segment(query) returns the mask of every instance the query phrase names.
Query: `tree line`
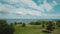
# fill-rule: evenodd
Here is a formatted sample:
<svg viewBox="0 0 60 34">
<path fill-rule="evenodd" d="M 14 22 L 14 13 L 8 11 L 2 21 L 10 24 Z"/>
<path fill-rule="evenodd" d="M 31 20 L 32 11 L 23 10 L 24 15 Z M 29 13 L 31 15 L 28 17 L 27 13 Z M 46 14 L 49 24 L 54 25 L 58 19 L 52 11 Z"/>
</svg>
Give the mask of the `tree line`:
<svg viewBox="0 0 60 34">
<path fill-rule="evenodd" d="M 46 26 L 46 31 L 47 29 L 49 33 L 50 32 L 54 30 L 56 28 L 60 28 L 60 20 L 55 20 L 49 21 L 43 20 L 39 20 L 34 22 L 33 21 L 28 24 L 33 25 L 42 25 L 42 28 L 45 28 Z M 22 24 L 22 27 L 26 27 L 26 23 L 20 22 L 19 23 L 15 22 L 13 25 L 13 23 L 9 24 L 7 24 L 6 20 L 0 20 L 0 34 L 13 34 L 15 30 L 14 25 L 21 24 Z"/>
</svg>

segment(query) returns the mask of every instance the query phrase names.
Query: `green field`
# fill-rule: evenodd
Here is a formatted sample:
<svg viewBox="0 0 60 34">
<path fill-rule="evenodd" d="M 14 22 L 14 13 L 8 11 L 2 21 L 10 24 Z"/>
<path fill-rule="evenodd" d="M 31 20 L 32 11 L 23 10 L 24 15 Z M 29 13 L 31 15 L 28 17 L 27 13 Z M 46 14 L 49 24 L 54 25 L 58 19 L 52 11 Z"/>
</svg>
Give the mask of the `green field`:
<svg viewBox="0 0 60 34">
<path fill-rule="evenodd" d="M 41 31 L 43 30 L 41 26 L 42 25 L 26 25 L 26 27 L 22 27 L 21 25 L 15 25 L 14 28 L 15 26 L 15 30 L 14 34 L 48 34 L 50 33 L 45 33 Z M 60 34 L 60 29 L 56 29 L 53 31 L 52 32 L 51 34 Z"/>
</svg>

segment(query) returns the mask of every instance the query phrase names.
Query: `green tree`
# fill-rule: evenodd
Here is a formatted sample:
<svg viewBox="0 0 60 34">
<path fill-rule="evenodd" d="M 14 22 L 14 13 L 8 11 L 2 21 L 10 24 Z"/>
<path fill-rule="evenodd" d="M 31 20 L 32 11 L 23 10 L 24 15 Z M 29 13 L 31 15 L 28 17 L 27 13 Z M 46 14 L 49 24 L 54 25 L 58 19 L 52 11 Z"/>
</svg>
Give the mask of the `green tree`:
<svg viewBox="0 0 60 34">
<path fill-rule="evenodd" d="M 22 27 L 25 27 L 27 25 L 24 23 L 23 22 Z"/>
<path fill-rule="evenodd" d="M 20 24 L 22 24 L 22 22 L 17 23 Z"/>
<path fill-rule="evenodd" d="M 46 27 L 45 26 L 45 21 L 42 21 L 42 28 Z"/>
<path fill-rule="evenodd" d="M 53 25 L 52 21 L 47 22 L 49 23 L 46 28 L 46 30 L 51 31 L 53 31 Z"/>
<path fill-rule="evenodd" d="M 41 22 L 39 21 L 35 21 L 37 22 L 31 22 L 28 24 L 35 25 L 41 25 Z"/>
<path fill-rule="evenodd" d="M 13 29 L 15 28 L 11 26 L 6 23 L 6 20 L 0 20 L 0 34 L 13 34 L 15 29 Z"/>
<path fill-rule="evenodd" d="M 15 22 L 15 26 L 17 23 L 18 22 Z"/>
<path fill-rule="evenodd" d="M 60 20 L 58 20 L 56 24 L 58 25 L 56 26 L 60 28 Z"/>
</svg>

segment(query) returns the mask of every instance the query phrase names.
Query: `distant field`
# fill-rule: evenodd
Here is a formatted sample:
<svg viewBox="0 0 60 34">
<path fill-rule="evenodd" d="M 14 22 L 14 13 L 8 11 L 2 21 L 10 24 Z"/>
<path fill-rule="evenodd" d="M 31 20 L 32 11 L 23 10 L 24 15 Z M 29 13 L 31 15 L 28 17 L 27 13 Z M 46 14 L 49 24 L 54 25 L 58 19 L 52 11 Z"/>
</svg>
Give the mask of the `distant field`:
<svg viewBox="0 0 60 34">
<path fill-rule="evenodd" d="M 49 34 L 47 33 L 42 32 L 42 27 L 39 25 L 26 25 L 26 27 L 21 27 L 21 25 L 16 25 L 14 26 L 16 30 L 15 30 L 14 34 Z M 50 34 L 60 34 L 60 29 L 56 29 Z"/>
</svg>

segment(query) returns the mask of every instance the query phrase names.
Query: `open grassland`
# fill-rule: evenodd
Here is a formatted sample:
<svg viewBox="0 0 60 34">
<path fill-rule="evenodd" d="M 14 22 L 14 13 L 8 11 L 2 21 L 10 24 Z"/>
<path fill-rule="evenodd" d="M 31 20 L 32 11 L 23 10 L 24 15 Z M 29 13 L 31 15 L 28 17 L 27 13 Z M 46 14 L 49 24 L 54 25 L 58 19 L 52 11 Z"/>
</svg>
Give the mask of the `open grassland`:
<svg viewBox="0 0 60 34">
<path fill-rule="evenodd" d="M 50 33 L 46 33 L 42 32 L 42 28 L 41 25 L 26 25 L 26 27 L 22 27 L 21 25 L 15 25 L 14 28 L 15 26 L 15 30 L 14 34 L 48 34 Z M 60 34 L 60 29 L 56 29 L 50 34 Z"/>
</svg>

